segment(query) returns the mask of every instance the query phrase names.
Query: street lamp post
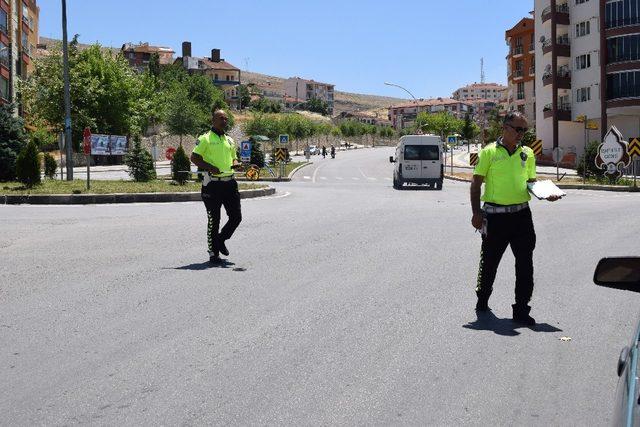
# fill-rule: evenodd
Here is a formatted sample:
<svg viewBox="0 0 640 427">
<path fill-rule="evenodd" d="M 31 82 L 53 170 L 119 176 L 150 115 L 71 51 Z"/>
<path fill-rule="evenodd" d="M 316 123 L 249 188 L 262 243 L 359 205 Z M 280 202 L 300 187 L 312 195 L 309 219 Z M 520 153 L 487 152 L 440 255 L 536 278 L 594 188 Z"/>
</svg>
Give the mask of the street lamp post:
<svg viewBox="0 0 640 427">
<path fill-rule="evenodd" d="M 62 20 L 63 42 L 63 67 L 64 89 L 65 115 L 65 121 L 64 126 L 65 134 L 66 158 L 67 180 L 72 182 L 73 178 L 73 159 L 71 123 L 70 87 L 68 52 L 67 25 L 66 0 L 62 0 Z"/>
</svg>

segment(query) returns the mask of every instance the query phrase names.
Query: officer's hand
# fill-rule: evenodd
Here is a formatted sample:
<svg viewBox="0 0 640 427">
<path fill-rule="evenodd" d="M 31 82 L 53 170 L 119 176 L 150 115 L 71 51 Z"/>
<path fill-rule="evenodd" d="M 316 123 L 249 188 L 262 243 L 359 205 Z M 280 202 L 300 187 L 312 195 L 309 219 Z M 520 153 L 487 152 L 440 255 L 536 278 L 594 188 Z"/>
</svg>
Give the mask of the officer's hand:
<svg viewBox="0 0 640 427">
<path fill-rule="evenodd" d="M 477 213 L 473 214 L 471 222 L 473 227 L 476 229 L 480 230 L 482 228 L 483 222 L 483 217 L 482 213 Z"/>
<path fill-rule="evenodd" d="M 562 197 L 560 196 L 556 195 L 552 195 L 545 199 L 552 202 L 560 199 Z"/>
</svg>

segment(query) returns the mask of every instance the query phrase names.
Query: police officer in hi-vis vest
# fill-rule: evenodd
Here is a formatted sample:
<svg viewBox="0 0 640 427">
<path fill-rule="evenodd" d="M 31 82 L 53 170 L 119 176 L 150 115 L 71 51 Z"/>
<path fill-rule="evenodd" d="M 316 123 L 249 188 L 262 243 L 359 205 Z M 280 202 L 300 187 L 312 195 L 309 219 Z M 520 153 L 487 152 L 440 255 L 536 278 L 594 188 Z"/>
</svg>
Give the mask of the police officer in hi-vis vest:
<svg viewBox="0 0 640 427">
<path fill-rule="evenodd" d="M 201 170 L 205 172 L 201 193 L 208 214 L 208 229 L 207 233 L 210 262 L 218 264 L 221 260 L 218 254 L 230 255 L 224 242 L 230 238 L 242 220 L 240 197 L 237 183 L 234 178 L 232 170 L 241 168 L 241 164 L 237 160 L 236 147 L 233 139 L 225 134 L 228 118 L 226 112 L 220 109 L 215 109 L 212 113 L 212 127 L 210 131 L 198 137 L 196 145 L 191 156 L 191 161 Z M 229 219 L 219 232 L 220 218 L 220 210 L 223 205 Z"/>
<path fill-rule="evenodd" d="M 528 147 L 519 144 L 528 128 L 526 117 L 517 111 L 507 113 L 504 119 L 502 137 L 495 142 L 488 145 L 480 151 L 471 186 L 470 195 L 473 215 L 471 220 L 473 227 L 482 231 L 482 248 L 476 290 L 477 298 L 476 311 L 481 312 L 490 311 L 488 304 L 499 263 L 506 248 L 510 246 L 515 258 L 515 304 L 512 305 L 514 322 L 534 326 L 536 321 L 529 315 L 531 308 L 529 304 L 534 287 L 533 272 L 533 253 L 536 242 L 536 235 L 528 202 L 530 198 L 527 183 L 536 181 L 536 169 L 534 152 Z M 552 196 L 546 200 L 555 201 L 560 197 Z M 485 191 L 480 195 L 483 182 Z M 484 203 L 482 210 L 480 204 L 481 199 Z"/>
</svg>

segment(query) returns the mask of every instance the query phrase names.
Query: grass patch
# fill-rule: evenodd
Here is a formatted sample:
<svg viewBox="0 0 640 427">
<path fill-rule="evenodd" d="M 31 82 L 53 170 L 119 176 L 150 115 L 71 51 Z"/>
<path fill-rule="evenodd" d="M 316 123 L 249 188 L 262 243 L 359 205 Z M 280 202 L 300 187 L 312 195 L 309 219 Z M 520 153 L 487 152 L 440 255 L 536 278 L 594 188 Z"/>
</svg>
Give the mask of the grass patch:
<svg viewBox="0 0 640 427">
<path fill-rule="evenodd" d="M 197 182 L 189 182 L 184 185 L 178 185 L 170 181 L 160 179 L 148 182 L 138 182 L 118 180 L 99 180 L 91 181 L 91 186 L 90 190 L 86 190 L 86 180 L 61 181 L 46 179 L 42 184 L 29 189 L 25 188 L 22 183 L 14 182 L 4 182 L 0 183 L 0 194 L 5 195 L 50 194 L 102 194 L 125 193 L 161 193 L 184 192 L 196 192 L 201 190 L 201 184 Z M 264 188 L 268 186 L 260 183 L 246 183 L 242 182 L 238 184 L 240 190 Z"/>
<path fill-rule="evenodd" d="M 633 179 L 621 178 L 614 184 L 611 183 L 608 178 L 604 178 L 587 178 L 586 185 L 605 185 L 621 187 L 628 187 L 633 186 Z M 556 184 L 583 184 L 583 179 L 579 176 L 566 176 L 559 181 L 555 179 L 555 175 L 538 174 L 537 179 L 540 180 L 550 180 Z M 471 180 L 473 175 L 472 172 L 454 172 L 453 174 L 449 173 L 445 173 L 448 175 L 463 179 Z M 640 185 L 640 177 L 637 181 L 638 185 Z"/>
</svg>

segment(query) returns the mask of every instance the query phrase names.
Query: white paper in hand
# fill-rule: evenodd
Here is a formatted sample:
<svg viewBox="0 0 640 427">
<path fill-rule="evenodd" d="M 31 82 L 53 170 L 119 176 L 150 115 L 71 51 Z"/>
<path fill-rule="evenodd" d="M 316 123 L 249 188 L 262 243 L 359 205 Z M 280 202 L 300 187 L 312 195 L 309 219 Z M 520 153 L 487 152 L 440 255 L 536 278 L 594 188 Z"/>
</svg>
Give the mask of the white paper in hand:
<svg viewBox="0 0 640 427">
<path fill-rule="evenodd" d="M 546 199 L 552 196 L 556 196 L 561 197 L 566 196 L 566 193 L 559 188 L 550 180 L 544 180 L 542 181 L 537 181 L 532 183 L 528 183 L 528 188 L 531 193 L 539 199 Z"/>
</svg>

